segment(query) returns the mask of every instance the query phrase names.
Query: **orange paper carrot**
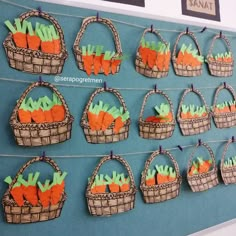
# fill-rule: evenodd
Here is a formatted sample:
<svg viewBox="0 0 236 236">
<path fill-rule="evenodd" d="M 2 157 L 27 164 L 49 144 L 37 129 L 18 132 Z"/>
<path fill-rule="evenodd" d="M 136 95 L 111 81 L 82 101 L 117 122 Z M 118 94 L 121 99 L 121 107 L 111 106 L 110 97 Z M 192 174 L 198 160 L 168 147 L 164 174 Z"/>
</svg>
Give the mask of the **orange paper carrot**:
<svg viewBox="0 0 236 236">
<path fill-rule="evenodd" d="M 43 207 L 48 207 L 50 203 L 51 195 L 51 186 L 49 184 L 50 180 L 46 180 L 45 183 L 46 184 L 40 184 L 42 183 L 38 181 L 38 183 L 37 183 L 39 187 L 38 192 L 38 196 L 41 203 Z"/>
</svg>

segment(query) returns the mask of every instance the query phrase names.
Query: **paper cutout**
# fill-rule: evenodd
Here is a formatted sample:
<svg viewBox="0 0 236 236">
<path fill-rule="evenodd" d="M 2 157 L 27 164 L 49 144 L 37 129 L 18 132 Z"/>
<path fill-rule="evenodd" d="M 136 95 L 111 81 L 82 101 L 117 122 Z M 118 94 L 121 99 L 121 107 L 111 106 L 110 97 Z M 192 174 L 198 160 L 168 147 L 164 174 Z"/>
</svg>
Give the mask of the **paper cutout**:
<svg viewBox="0 0 236 236">
<path fill-rule="evenodd" d="M 150 186 L 155 185 L 155 179 L 156 171 L 154 170 L 148 169 L 148 171 L 146 177 L 146 181 L 145 182 L 147 186 Z"/>
<path fill-rule="evenodd" d="M 222 114 L 223 113 L 236 112 L 236 101 L 232 100 L 230 101 L 226 101 L 218 104 L 214 107 L 212 107 L 212 111 L 219 114 L 220 113 Z"/>
<path fill-rule="evenodd" d="M 38 196 L 41 203 L 43 207 L 48 207 L 50 203 L 51 197 L 51 186 L 49 185 L 50 181 L 51 180 L 46 180 L 44 184 L 40 184 L 42 183 L 38 181 L 37 183 L 39 188 L 38 191 Z"/>
<path fill-rule="evenodd" d="M 104 131 L 107 129 L 114 123 L 114 125 L 113 130 L 115 134 L 119 133 L 120 129 L 124 126 L 125 122 L 125 121 L 129 119 L 129 113 L 127 110 L 124 114 L 123 107 L 120 107 L 119 109 L 114 106 L 109 109 L 110 105 L 108 104 L 104 104 L 103 101 L 99 101 L 99 103 L 94 105 L 92 102 L 90 106 L 89 105 L 89 109 L 87 113 L 88 122 L 91 129 L 92 130 L 96 130 L 96 131 L 100 130 Z"/>
<path fill-rule="evenodd" d="M 191 165 L 190 170 L 188 174 L 190 176 L 198 174 L 206 173 L 211 170 L 212 166 L 212 159 L 207 160 L 203 160 L 203 157 L 197 157 L 197 160 L 199 161 L 193 161 L 192 166 Z"/>
<path fill-rule="evenodd" d="M 181 107 L 181 111 L 180 115 L 182 119 L 192 119 L 196 118 L 205 117 L 207 116 L 206 107 L 204 106 L 195 106 L 194 104 L 186 105 L 183 104 Z"/>
<path fill-rule="evenodd" d="M 93 46 L 89 44 L 87 45 L 89 46 L 82 46 L 82 60 L 84 68 L 84 69 L 89 76 L 90 76 L 92 72 L 96 75 L 102 71 L 106 76 L 110 74 L 110 73 L 114 74 L 117 72 L 117 68 L 120 64 L 122 60 L 123 60 L 127 57 L 125 56 L 120 56 L 114 55 L 117 53 L 110 51 L 103 51 L 104 46 L 100 45 Z"/>
<path fill-rule="evenodd" d="M 209 58 L 205 61 L 208 63 L 209 62 L 220 62 L 227 63 L 231 63 L 233 62 L 232 53 L 230 52 L 227 52 L 223 53 L 218 53 L 217 55 L 213 56 L 212 54 L 207 57 Z"/>
<path fill-rule="evenodd" d="M 148 65 L 148 67 L 152 69 L 153 69 L 155 65 L 159 71 L 167 71 L 169 70 L 170 56 L 170 44 L 166 44 L 162 42 L 158 42 L 157 45 L 153 40 L 152 42 L 146 41 L 143 37 L 141 40 L 141 45 L 139 46 L 139 50 L 138 50 L 141 57 L 142 61 L 145 66 Z"/>
<path fill-rule="evenodd" d="M 192 45 L 190 43 L 189 46 L 187 46 L 184 44 L 183 43 L 176 59 L 176 64 L 179 65 L 188 66 L 197 67 L 201 65 L 204 61 L 204 57 L 200 55 L 198 55 L 198 50 L 196 49 L 192 49 Z"/>
<path fill-rule="evenodd" d="M 29 123 L 33 122 L 38 123 L 59 122 L 64 120 L 65 118 L 65 108 L 59 98 L 54 92 L 53 94 L 53 98 L 52 100 L 46 96 L 42 97 L 41 97 L 37 100 L 33 100 L 30 96 L 27 100 L 26 97 L 22 102 L 18 111 L 18 117 L 20 122 L 23 123 Z"/>
<path fill-rule="evenodd" d="M 13 34 L 13 40 L 17 47 L 26 48 L 28 48 L 32 50 L 41 50 L 43 53 L 60 54 L 61 50 L 61 45 L 60 38 L 59 34 L 52 24 L 47 26 L 46 26 L 37 22 L 36 24 L 35 31 L 33 30 L 32 23 L 25 20 L 21 22 L 19 18 L 15 19 L 16 30 L 9 20 L 4 23 Z"/>
<path fill-rule="evenodd" d="M 176 174 L 175 170 L 172 169 L 174 168 L 167 166 L 169 165 L 162 166 L 164 165 L 155 165 L 155 167 L 157 171 L 156 180 L 157 184 L 162 184 L 174 181 L 176 178 Z"/>
</svg>

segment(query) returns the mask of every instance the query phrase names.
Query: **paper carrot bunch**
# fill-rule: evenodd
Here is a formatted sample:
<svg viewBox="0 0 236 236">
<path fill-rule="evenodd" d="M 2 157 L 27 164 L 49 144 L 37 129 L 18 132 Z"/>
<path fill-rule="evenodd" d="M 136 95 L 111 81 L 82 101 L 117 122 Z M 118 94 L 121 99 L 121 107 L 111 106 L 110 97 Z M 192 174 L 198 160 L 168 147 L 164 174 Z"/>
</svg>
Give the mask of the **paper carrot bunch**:
<svg viewBox="0 0 236 236">
<path fill-rule="evenodd" d="M 148 172 L 147 173 L 145 182 L 147 186 L 151 186 L 155 185 L 155 179 L 156 171 L 154 170 L 148 169 Z"/>
<path fill-rule="evenodd" d="M 176 180 L 176 172 L 173 168 L 168 166 L 169 165 L 162 166 L 164 165 L 155 165 L 156 171 L 157 169 L 156 180 L 157 184 L 162 184 L 174 181 Z"/>
<path fill-rule="evenodd" d="M 231 63 L 233 62 L 232 53 L 230 52 L 227 52 L 223 53 L 218 53 L 218 54 L 214 56 L 211 54 L 206 61 L 207 63 L 210 62 L 220 62 L 227 63 Z"/>
<path fill-rule="evenodd" d="M 182 119 L 192 119 L 196 118 L 205 117 L 207 115 L 206 108 L 205 106 L 196 106 L 192 104 L 190 105 L 184 105 L 184 103 L 181 107 L 181 111 L 180 115 Z"/>
<path fill-rule="evenodd" d="M 58 172 L 54 173 L 53 180 L 50 185 L 50 180 L 46 180 L 44 184 L 39 181 L 38 180 L 40 173 L 36 172 L 35 174 L 31 173 L 28 174 L 28 178 L 26 181 L 23 177 L 23 175 L 19 175 L 16 184 L 14 184 L 10 192 L 11 195 L 18 206 L 23 206 L 25 200 L 29 202 L 32 206 L 38 206 L 40 203 L 43 207 L 47 207 L 50 205 L 57 205 L 60 200 L 64 192 L 65 184 L 64 180 L 67 174 L 65 171 L 61 176 Z M 4 181 L 9 184 L 11 184 L 12 180 L 10 176 L 7 176 Z"/>
<path fill-rule="evenodd" d="M 53 95 L 52 100 L 46 96 L 42 97 L 41 97 L 37 100 L 33 100 L 30 96 L 27 100 L 26 97 L 22 102 L 18 111 L 18 117 L 20 122 L 23 123 L 29 123 L 33 122 L 38 123 L 59 122 L 64 120 L 65 118 L 65 108 L 64 106 L 58 97 L 54 92 Z"/>
<path fill-rule="evenodd" d="M 191 176 L 196 174 L 200 174 L 208 172 L 212 167 L 212 159 L 207 160 L 203 160 L 203 158 L 201 157 L 197 157 L 197 161 L 193 161 L 192 166 L 191 166 L 188 174 Z"/>
<path fill-rule="evenodd" d="M 147 41 L 143 38 L 142 37 L 141 42 L 138 51 L 144 65 L 146 65 L 150 68 L 153 69 L 155 65 L 159 71 L 167 71 L 169 70 L 170 56 L 170 44 L 166 44 L 162 42 L 155 43 L 154 41 L 151 42 Z"/>
<path fill-rule="evenodd" d="M 124 112 L 122 107 L 119 108 L 119 109 L 114 106 L 110 108 L 109 109 L 110 105 L 108 104 L 104 104 L 103 101 L 99 101 L 99 103 L 94 105 L 92 102 L 90 106 L 87 114 L 88 118 L 88 122 L 91 129 L 92 130 L 96 130 L 96 131 L 100 130 L 104 131 L 107 129 L 114 123 L 114 125 L 113 129 L 114 133 L 119 133 L 120 129 L 124 126 L 125 121 L 129 118 L 129 113 L 128 111 Z"/>
<path fill-rule="evenodd" d="M 91 189 L 91 191 L 93 194 L 106 193 L 107 186 L 111 193 L 124 192 L 129 191 L 130 187 L 130 179 L 129 177 L 125 177 L 124 173 L 119 174 L 115 171 L 112 172 L 112 177 L 108 176 L 110 175 L 105 175 L 105 178 L 103 174 L 97 175 L 95 176 L 95 180 L 92 184 Z M 89 177 L 88 182 L 90 179 Z"/>
<path fill-rule="evenodd" d="M 196 49 L 192 49 L 192 45 L 190 43 L 189 46 L 187 46 L 184 44 L 182 44 L 181 48 L 177 56 L 176 63 L 178 65 L 189 66 L 196 67 L 201 65 L 204 61 L 204 57 L 200 55 L 198 55 L 198 50 Z"/>
<path fill-rule="evenodd" d="M 90 44 L 86 46 L 82 46 L 82 60 L 84 67 L 84 69 L 89 76 L 93 73 L 96 75 L 101 72 L 108 76 L 111 72 L 111 74 L 115 74 L 117 70 L 117 68 L 126 57 L 117 55 L 114 51 L 104 51 L 103 53 L 103 48 L 105 48 L 101 45 L 92 46 Z"/>
<path fill-rule="evenodd" d="M 236 166 L 236 156 L 229 158 L 225 161 L 224 162 L 224 166 L 223 164 L 224 168 L 230 168 Z"/>
<path fill-rule="evenodd" d="M 212 111 L 216 113 L 222 113 L 235 112 L 236 110 L 236 101 L 230 100 L 232 101 L 226 101 L 222 103 L 217 104 L 216 106 L 212 107 Z"/>
<path fill-rule="evenodd" d="M 59 34 L 53 25 L 47 25 L 41 24 L 37 22 L 34 30 L 31 22 L 24 20 L 23 19 L 22 23 L 18 17 L 16 20 L 15 18 L 15 25 L 16 27 L 13 26 L 9 20 L 5 21 L 5 24 L 10 31 L 12 32 L 13 36 L 13 40 L 15 44 L 17 47 L 26 48 L 33 50 L 40 50 L 44 53 L 56 54 L 60 54 L 61 50 L 61 45 L 60 38 Z"/>
<path fill-rule="evenodd" d="M 160 106 L 155 106 L 154 108 L 157 113 L 157 115 L 155 116 L 150 116 L 145 119 L 145 121 L 150 122 L 160 123 L 171 122 L 173 120 L 173 116 L 171 111 L 170 106 L 169 104 L 161 103 Z"/>
</svg>

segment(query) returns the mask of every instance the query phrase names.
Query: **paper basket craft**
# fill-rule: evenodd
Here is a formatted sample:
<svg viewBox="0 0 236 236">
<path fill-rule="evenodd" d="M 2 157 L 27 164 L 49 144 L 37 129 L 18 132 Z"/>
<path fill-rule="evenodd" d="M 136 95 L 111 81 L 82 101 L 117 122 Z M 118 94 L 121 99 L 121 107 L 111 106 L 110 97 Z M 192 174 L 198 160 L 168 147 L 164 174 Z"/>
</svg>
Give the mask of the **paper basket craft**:
<svg viewBox="0 0 236 236">
<path fill-rule="evenodd" d="M 212 109 L 213 109 L 212 114 L 215 124 L 217 128 L 228 128 L 232 127 L 236 125 L 236 105 L 235 107 L 236 97 L 235 90 L 229 85 L 225 83 L 224 84 L 219 86 L 216 91 L 215 93 L 213 106 Z M 226 101 L 220 104 L 217 104 L 217 100 L 220 92 L 221 91 L 224 89 L 225 89 L 229 91 L 232 94 L 233 100 L 232 100 L 228 102 Z"/>
<path fill-rule="evenodd" d="M 189 163 L 188 161 L 187 175 L 187 179 L 192 191 L 195 192 L 204 191 L 209 189 L 219 184 L 217 173 L 217 168 L 213 151 L 212 150 L 206 143 L 201 142 L 196 145 L 193 150 L 190 156 Z M 210 156 L 211 170 L 208 166 L 206 172 L 201 171 L 197 171 L 196 175 L 192 169 L 193 167 L 194 169 L 194 165 L 192 161 L 196 150 L 201 146 L 205 148 L 206 148 Z M 209 163 L 209 159 L 207 162 Z M 204 165 L 206 164 L 201 164 Z"/>
<path fill-rule="evenodd" d="M 136 71 L 141 74 L 147 77 L 152 78 L 160 78 L 165 77 L 168 75 L 170 60 L 170 49 L 169 44 L 165 41 L 157 30 L 151 29 L 145 29 L 142 36 L 141 41 L 136 54 L 135 67 L 136 65 Z M 155 34 L 160 40 L 158 43 L 146 41 L 144 38 L 147 32 Z"/>
<path fill-rule="evenodd" d="M 109 75 L 118 73 L 120 69 L 120 65 L 122 61 L 123 57 L 120 39 L 117 31 L 115 27 L 109 19 L 93 16 L 85 18 L 83 21 L 81 28 L 76 37 L 73 48 L 76 61 L 79 69 L 85 71 L 89 75 L 93 73 L 94 75 L 101 74 Z M 113 35 L 115 46 L 116 52 L 106 51 L 103 54 L 102 49 L 103 45 L 96 45 L 96 47 L 91 45 L 85 46 L 81 46 L 81 41 L 84 34 L 88 25 L 95 22 L 100 23 L 108 27 L 111 31 Z"/>
<path fill-rule="evenodd" d="M 16 141 L 18 145 L 23 146 L 39 146 L 59 143 L 67 140 L 71 138 L 71 134 L 72 124 L 74 119 L 70 112 L 65 100 L 56 87 L 51 84 L 47 82 L 41 81 L 43 82 L 36 82 L 30 85 L 25 91 L 17 102 L 10 119 L 10 124 L 13 130 L 14 136 Z M 41 86 L 46 87 L 52 90 L 57 101 L 52 104 L 55 108 L 53 113 L 51 109 L 43 109 L 42 110 L 40 102 L 36 105 L 31 99 L 31 103 L 28 107 L 34 110 L 31 112 L 25 108 L 25 101 L 28 94 L 35 88 L 39 87 Z M 51 116 L 50 120 L 47 120 L 48 114 L 51 110 Z M 23 122 L 22 122 L 21 118 L 25 118 Z M 61 113 L 64 115 L 61 118 Z M 30 119 L 25 119 L 27 116 Z M 34 106 L 33 108 L 32 103 Z"/>
<path fill-rule="evenodd" d="M 174 68 L 176 75 L 190 77 L 196 76 L 200 76 L 202 73 L 203 56 L 202 56 L 200 47 L 195 36 L 192 32 L 183 32 L 181 33 L 180 33 L 176 40 L 173 51 L 172 56 L 172 60 Z M 192 46 L 190 45 L 187 47 L 184 43 L 181 48 L 177 56 L 177 46 L 181 37 L 183 36 L 186 35 L 192 38 L 196 46 L 196 49 L 192 49 Z"/>
<path fill-rule="evenodd" d="M 122 97 L 119 91 L 115 89 L 109 88 L 100 88 L 95 90 L 93 94 L 91 95 L 89 100 L 84 110 L 81 120 L 81 127 L 83 128 L 84 134 L 88 143 L 100 143 L 98 144 L 116 142 L 124 140 L 128 138 L 130 122 L 129 116 L 126 116 L 126 119 L 123 121 L 121 113 L 125 115 L 129 113 L 128 112 L 125 102 Z M 113 106 L 107 110 L 107 104 L 104 105 L 104 109 L 100 104 L 104 104 L 102 102 L 98 105 L 93 106 L 93 101 L 95 96 L 105 92 L 111 93 L 117 97 L 121 105 L 120 110 Z M 120 123 L 121 125 L 119 129 L 116 129 L 116 124 Z M 99 120 L 99 125 L 97 124 Z"/>
<path fill-rule="evenodd" d="M 224 149 L 221 160 L 220 169 L 222 178 L 225 185 L 231 184 L 235 184 L 236 182 L 236 157 L 228 158 L 226 161 L 226 156 L 228 149 L 230 145 L 231 144 L 235 142 L 234 137 L 231 138 L 233 139 L 229 139 L 224 148 Z"/>
<path fill-rule="evenodd" d="M 64 203 L 66 199 L 66 194 L 64 188 L 65 184 L 64 181 L 58 182 L 54 178 L 54 182 L 50 190 L 50 195 L 46 197 L 37 187 L 35 182 L 33 187 L 33 185 L 23 186 L 17 181 L 22 181 L 22 177 L 23 173 L 28 167 L 34 163 L 39 162 L 44 162 L 52 166 L 55 171 L 54 176 L 61 177 L 62 173 L 60 169 L 56 163 L 51 159 L 47 157 L 36 157 L 26 163 L 18 172 L 13 180 L 9 184 L 9 186 L 3 197 L 2 202 L 4 212 L 7 223 L 19 224 L 40 222 L 45 221 L 52 220 L 59 217 L 61 213 Z M 56 185 L 61 186 L 60 192 L 60 196 L 55 196 L 55 192 L 57 187 Z M 39 174 L 37 171 L 35 175 L 36 181 Z M 29 174 L 29 179 L 33 179 L 31 174 Z M 47 197 L 48 202 L 46 205 L 45 199 Z"/>
<path fill-rule="evenodd" d="M 146 160 L 145 165 L 144 171 L 142 173 L 140 188 L 143 194 L 143 198 L 146 204 L 147 203 L 156 203 L 161 202 L 172 199 L 178 196 L 180 191 L 180 187 L 182 182 L 182 178 L 181 178 L 178 165 L 171 153 L 165 150 L 160 150 L 162 151 L 156 150 L 158 151 L 153 152 L 151 156 Z M 148 173 L 150 172 L 150 166 L 153 161 L 157 156 L 162 154 L 169 158 L 172 163 L 174 167 L 174 170 L 171 166 L 171 172 L 175 174 L 171 178 L 169 174 L 170 172 L 167 170 L 168 174 L 169 175 L 165 177 L 166 181 L 161 181 L 161 183 L 157 183 L 162 179 L 158 176 L 163 175 L 160 166 L 157 166 L 158 172 L 156 176 L 157 176 L 157 181 L 155 181 L 155 172 L 152 174 Z M 153 179 L 154 180 L 150 182 L 151 179 Z M 151 177 L 151 178 L 146 178 L 148 177 L 146 176 Z M 168 168 L 165 169 L 170 169 L 167 165 Z M 148 176 L 148 175 L 152 175 L 153 176 Z"/>
<path fill-rule="evenodd" d="M 177 114 L 177 118 L 181 131 L 184 136 L 193 135 L 203 133 L 207 131 L 211 128 L 211 114 L 203 96 L 200 92 L 200 91 L 194 88 L 190 88 L 185 90 L 180 101 Z M 184 106 L 185 106 L 183 103 L 186 96 L 189 92 L 193 92 L 199 96 L 203 102 L 204 105 L 202 106 L 203 112 L 201 112 L 201 114 L 196 116 L 195 113 L 197 113 L 197 111 L 193 110 L 194 115 L 190 117 L 183 116 L 185 112 L 184 110 Z M 192 105 L 190 105 L 190 109 Z M 187 110 L 186 113 L 188 112 Z"/>
<path fill-rule="evenodd" d="M 126 160 L 119 156 L 115 155 L 106 156 L 101 159 L 99 163 L 96 167 L 89 181 L 86 191 L 86 195 L 88 207 L 90 214 L 94 216 L 111 216 L 111 215 L 125 212 L 129 211 L 133 209 L 135 205 L 135 195 L 137 191 L 134 180 L 133 174 L 129 165 Z M 115 192 L 93 193 L 91 190 L 96 177 L 102 165 L 106 162 L 111 161 L 115 160 L 121 163 L 127 170 L 130 181 L 130 186 L 128 191 L 122 192 L 124 191 Z"/>
<path fill-rule="evenodd" d="M 229 40 L 221 33 L 216 35 L 215 35 L 212 41 L 207 57 L 207 61 L 209 69 L 211 75 L 219 77 L 229 77 L 233 75 L 234 61 L 232 52 Z M 227 49 L 227 52 L 214 56 L 212 55 L 214 46 L 217 39 L 218 39 L 222 40 L 225 44 Z"/>
<path fill-rule="evenodd" d="M 12 30 L 4 41 L 3 44 L 10 67 L 18 70 L 35 74 L 59 74 L 61 73 L 66 59 L 68 55 L 65 44 L 64 39 L 63 31 L 56 19 L 48 14 L 44 12 L 40 12 L 36 10 L 34 10 L 24 13 L 16 20 L 18 28 L 19 29 L 11 28 Z M 33 32 L 31 23 L 27 21 L 31 17 L 38 17 L 43 18 L 47 20 L 52 23 L 51 28 L 55 37 L 55 41 L 59 42 L 57 47 L 59 48 L 57 53 L 52 52 L 48 53 L 43 52 L 43 45 L 45 44 L 44 50 L 49 47 L 45 43 L 49 44 L 53 44 L 52 38 L 47 42 L 40 41 L 38 36 Z M 39 40 L 38 47 L 31 49 L 34 47 L 27 48 L 27 43 L 29 47 L 29 37 L 35 37 L 31 40 L 35 45 L 35 41 Z M 16 40 L 18 34 L 24 35 L 23 44 L 21 39 L 19 44 Z M 28 28 L 30 29 L 27 35 L 26 33 Z M 44 32 L 44 35 L 47 35 L 47 32 Z M 24 31 L 24 33 L 21 32 Z M 43 39 L 46 40 L 46 38 Z"/>
<path fill-rule="evenodd" d="M 173 133 L 175 126 L 176 122 L 175 121 L 173 109 L 173 105 L 170 99 L 169 98 L 163 91 L 159 90 L 152 90 L 145 95 L 139 117 L 139 133 L 142 138 L 149 139 L 165 139 L 171 137 Z M 159 116 L 154 116 L 146 118 L 145 120 L 143 117 L 144 109 L 147 102 L 148 97 L 155 94 L 159 94 L 163 96 L 168 102 L 168 104 L 162 104 L 160 105 L 161 113 L 159 110 Z M 148 118 L 153 118 L 152 120 Z M 163 106 L 164 108 L 161 107 Z"/>
</svg>

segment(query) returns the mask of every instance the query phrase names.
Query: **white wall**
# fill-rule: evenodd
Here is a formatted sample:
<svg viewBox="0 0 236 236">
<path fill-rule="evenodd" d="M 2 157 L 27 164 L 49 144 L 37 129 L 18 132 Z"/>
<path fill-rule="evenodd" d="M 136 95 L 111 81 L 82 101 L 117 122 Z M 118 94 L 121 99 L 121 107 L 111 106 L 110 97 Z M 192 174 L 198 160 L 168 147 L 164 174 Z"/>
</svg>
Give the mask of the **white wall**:
<svg viewBox="0 0 236 236">
<path fill-rule="evenodd" d="M 208 26 L 206 27 L 222 30 L 236 31 L 236 26 L 235 22 L 236 18 L 235 14 L 236 4 L 236 0 L 220 0 L 221 22 L 213 21 L 182 15 L 181 0 L 145 0 L 145 8 L 133 6 L 125 4 L 120 4 L 99 0 L 35 0 L 38 1 L 44 1 L 52 3 L 57 3 L 65 5 L 75 6 L 92 9 L 117 13 L 142 17 L 147 18 L 163 20 L 167 21 L 181 23 L 187 23 L 191 25 Z"/>
</svg>

